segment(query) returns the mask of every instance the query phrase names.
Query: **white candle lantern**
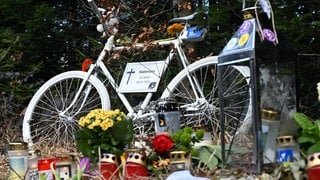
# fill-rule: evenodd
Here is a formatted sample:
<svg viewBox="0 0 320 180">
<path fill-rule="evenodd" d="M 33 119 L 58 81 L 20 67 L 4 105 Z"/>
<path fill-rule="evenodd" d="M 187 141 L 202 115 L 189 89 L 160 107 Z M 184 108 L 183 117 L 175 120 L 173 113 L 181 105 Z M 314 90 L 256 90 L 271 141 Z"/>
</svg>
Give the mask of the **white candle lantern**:
<svg viewBox="0 0 320 180">
<path fill-rule="evenodd" d="M 9 179 L 12 180 L 19 180 L 24 179 L 26 172 L 28 168 L 28 155 L 27 144 L 23 142 L 14 142 L 9 144 L 8 157 L 9 164 L 10 168 Z"/>
</svg>

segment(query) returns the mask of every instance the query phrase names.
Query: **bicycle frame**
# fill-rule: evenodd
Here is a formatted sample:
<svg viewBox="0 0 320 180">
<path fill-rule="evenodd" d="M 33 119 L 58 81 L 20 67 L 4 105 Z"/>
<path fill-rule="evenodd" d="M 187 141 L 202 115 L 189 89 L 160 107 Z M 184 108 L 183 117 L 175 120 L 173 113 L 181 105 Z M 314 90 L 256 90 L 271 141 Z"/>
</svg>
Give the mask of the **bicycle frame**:
<svg viewBox="0 0 320 180">
<path fill-rule="evenodd" d="M 126 49 L 129 47 L 121 46 L 113 47 L 113 37 L 111 36 L 105 44 L 103 49 L 100 53 L 95 64 L 92 64 L 89 69 L 86 77 L 82 83 L 73 101 L 60 115 L 64 115 L 64 113 L 68 111 L 74 104 L 80 95 L 81 92 L 85 86 L 86 82 L 91 75 L 98 76 L 96 69 L 101 69 L 106 78 L 110 83 L 112 87 L 115 91 L 128 112 L 128 116 L 132 117 L 133 119 L 140 118 L 145 118 L 155 113 L 152 112 L 144 113 L 148 104 L 149 104 L 154 93 L 152 92 L 148 92 L 145 97 L 140 106 L 140 110 L 136 113 L 133 108 L 124 93 L 119 92 L 119 85 L 115 81 L 112 75 L 106 66 L 103 62 L 104 58 L 106 57 L 108 52 Z M 189 71 L 188 68 L 189 62 L 181 46 L 183 44 L 183 40 L 181 38 L 183 32 L 187 30 L 187 23 L 184 29 L 176 39 L 161 40 L 155 41 L 152 43 L 161 46 L 167 46 L 172 45 L 175 47 L 170 50 L 169 54 L 165 60 L 163 73 L 166 71 L 173 57 L 177 54 L 182 65 L 182 70 L 187 72 L 188 76 L 187 76 L 190 83 L 192 89 L 195 94 L 196 99 L 203 99 L 204 97 L 203 93 L 197 80 Z M 139 48 L 144 46 L 144 44 L 138 44 L 134 45 Z M 87 89 L 88 93 L 90 90 L 90 86 Z M 78 110 L 79 112 L 82 108 L 82 105 Z M 110 44 L 112 46 L 110 49 Z"/>
</svg>

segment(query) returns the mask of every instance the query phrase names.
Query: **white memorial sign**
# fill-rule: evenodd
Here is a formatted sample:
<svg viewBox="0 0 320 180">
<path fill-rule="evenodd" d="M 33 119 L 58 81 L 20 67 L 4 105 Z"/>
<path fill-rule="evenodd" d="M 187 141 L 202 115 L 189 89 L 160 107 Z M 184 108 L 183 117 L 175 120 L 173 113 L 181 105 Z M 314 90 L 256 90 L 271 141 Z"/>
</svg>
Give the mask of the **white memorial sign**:
<svg viewBox="0 0 320 180">
<path fill-rule="evenodd" d="M 162 74 L 165 65 L 164 61 L 148 61 L 146 62 L 139 62 L 129 63 L 127 64 L 121 80 L 119 88 L 119 92 L 124 93 L 146 92 L 156 92 L 159 84 L 160 78 Z"/>
</svg>

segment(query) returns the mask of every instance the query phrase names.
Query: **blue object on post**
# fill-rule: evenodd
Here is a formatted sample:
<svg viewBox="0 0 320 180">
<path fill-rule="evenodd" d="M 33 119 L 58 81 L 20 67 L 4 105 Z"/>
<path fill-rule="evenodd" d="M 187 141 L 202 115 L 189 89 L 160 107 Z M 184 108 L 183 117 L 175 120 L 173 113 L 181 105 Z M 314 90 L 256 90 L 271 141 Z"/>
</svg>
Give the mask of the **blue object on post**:
<svg viewBox="0 0 320 180">
<path fill-rule="evenodd" d="M 184 40 L 192 42 L 201 41 L 203 40 L 206 33 L 206 30 L 203 28 L 197 27 L 199 26 L 196 26 L 192 27 L 188 27 L 187 31 L 184 34 L 182 38 Z"/>
</svg>

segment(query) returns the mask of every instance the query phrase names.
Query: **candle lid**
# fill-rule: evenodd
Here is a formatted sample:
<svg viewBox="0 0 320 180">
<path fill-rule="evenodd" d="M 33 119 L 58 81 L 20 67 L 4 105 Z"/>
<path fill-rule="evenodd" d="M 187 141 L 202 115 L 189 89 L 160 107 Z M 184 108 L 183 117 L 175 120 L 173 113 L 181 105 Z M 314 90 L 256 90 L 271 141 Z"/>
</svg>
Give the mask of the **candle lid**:
<svg viewBox="0 0 320 180">
<path fill-rule="evenodd" d="M 261 116 L 263 119 L 275 121 L 279 120 L 279 113 L 275 110 L 272 108 L 262 108 L 261 111 Z"/>
<path fill-rule="evenodd" d="M 293 136 L 287 135 L 289 136 L 281 136 L 277 137 L 277 143 L 281 146 L 291 146 L 295 145 L 295 140 Z"/>
<path fill-rule="evenodd" d="M 9 150 L 27 150 L 28 149 L 27 144 L 28 143 L 22 142 L 18 141 L 20 142 L 15 142 L 9 143 Z"/>
<path fill-rule="evenodd" d="M 188 162 L 188 153 L 185 151 L 173 151 L 171 152 L 170 153 L 170 159 L 172 164 L 179 163 L 184 163 Z"/>
</svg>

